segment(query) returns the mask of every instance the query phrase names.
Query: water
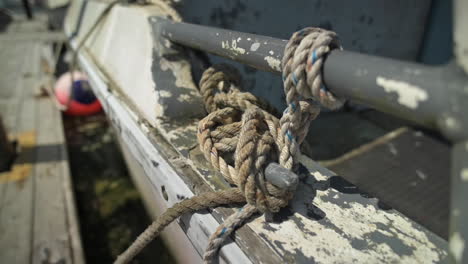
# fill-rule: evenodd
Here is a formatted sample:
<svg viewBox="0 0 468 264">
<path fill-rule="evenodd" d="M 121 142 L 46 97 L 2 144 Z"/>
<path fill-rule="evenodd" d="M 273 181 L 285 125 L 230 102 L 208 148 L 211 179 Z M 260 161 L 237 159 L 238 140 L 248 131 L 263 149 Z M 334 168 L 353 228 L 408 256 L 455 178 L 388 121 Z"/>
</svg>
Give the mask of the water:
<svg viewBox="0 0 468 264">
<path fill-rule="evenodd" d="M 110 263 L 152 222 L 145 210 L 142 200 L 131 179 L 114 135 L 103 114 L 90 117 L 76 117 L 64 116 L 64 125 L 67 143 L 71 171 L 80 224 L 82 242 L 87 263 Z M 157 239 L 150 244 L 137 258 L 133 263 L 176 263 L 173 259 L 162 241 Z"/>
</svg>

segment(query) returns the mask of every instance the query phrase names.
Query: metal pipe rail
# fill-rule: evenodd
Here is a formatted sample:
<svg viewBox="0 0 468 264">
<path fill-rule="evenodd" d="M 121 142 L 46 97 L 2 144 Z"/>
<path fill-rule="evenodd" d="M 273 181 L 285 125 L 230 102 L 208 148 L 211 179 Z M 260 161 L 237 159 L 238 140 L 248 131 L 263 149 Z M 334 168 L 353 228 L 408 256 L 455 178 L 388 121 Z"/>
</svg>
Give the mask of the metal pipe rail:
<svg viewBox="0 0 468 264">
<path fill-rule="evenodd" d="M 466 138 L 468 129 L 468 116 L 463 115 L 462 110 L 463 106 L 468 103 L 468 95 L 463 88 L 468 82 L 465 74 L 453 64 L 437 67 L 346 51 L 335 50 L 330 53 L 325 61 L 323 71 L 325 86 L 337 95 L 363 104 L 413 122 L 428 128 L 441 131 L 449 140 L 456 141 L 461 138 Z M 154 32 L 176 43 L 231 59 L 258 69 L 281 74 L 281 61 L 287 41 L 270 37 L 186 23 L 182 23 L 158 17 L 154 17 L 150 19 Z"/>
<path fill-rule="evenodd" d="M 464 246 L 468 238 L 468 225 L 464 224 L 468 219 L 468 210 L 466 210 L 466 201 L 468 197 L 468 115 L 464 113 L 468 106 L 468 56 L 466 52 L 468 41 L 466 34 L 466 17 L 463 12 L 468 11 L 468 3 L 463 0 L 454 0 L 455 6 L 454 26 L 455 58 L 451 63 L 437 67 L 346 51 L 333 50 L 325 60 L 323 68 L 324 81 L 329 90 L 337 95 L 394 115 L 431 129 L 437 130 L 453 143 L 452 151 L 451 200 L 449 243 L 449 263 L 465 263 L 468 259 L 468 250 Z M 275 73 L 281 73 L 281 61 L 287 40 L 278 39 L 270 37 L 185 23 L 180 23 L 158 17 L 151 17 L 150 22 L 156 35 L 185 46 L 204 51 L 248 65 L 258 69 Z"/>
</svg>

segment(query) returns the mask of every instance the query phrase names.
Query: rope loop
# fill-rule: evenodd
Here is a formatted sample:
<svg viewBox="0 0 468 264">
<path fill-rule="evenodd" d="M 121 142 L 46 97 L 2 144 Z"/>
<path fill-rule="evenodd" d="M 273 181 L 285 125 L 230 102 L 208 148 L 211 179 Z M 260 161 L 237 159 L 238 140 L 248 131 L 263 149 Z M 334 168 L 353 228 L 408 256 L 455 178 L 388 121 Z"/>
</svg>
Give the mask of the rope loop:
<svg viewBox="0 0 468 264">
<path fill-rule="evenodd" d="M 344 99 L 337 97 L 327 89 L 323 83 L 322 72 L 322 68 L 324 60 L 328 53 L 334 49 L 341 49 L 336 33 L 319 28 L 308 27 L 294 33 L 286 46 L 282 62 L 284 90 L 286 95 L 287 104 L 294 102 L 300 96 L 306 99 L 313 98 L 329 109 L 338 109 L 343 105 Z"/>
</svg>

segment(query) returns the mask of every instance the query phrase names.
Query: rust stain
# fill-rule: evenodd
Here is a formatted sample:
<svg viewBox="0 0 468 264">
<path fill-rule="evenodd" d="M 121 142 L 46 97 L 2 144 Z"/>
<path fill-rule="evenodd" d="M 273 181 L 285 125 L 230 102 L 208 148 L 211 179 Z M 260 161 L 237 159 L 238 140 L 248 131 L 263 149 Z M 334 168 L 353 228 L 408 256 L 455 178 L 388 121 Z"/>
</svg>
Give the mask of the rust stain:
<svg viewBox="0 0 468 264">
<path fill-rule="evenodd" d="M 18 144 L 20 150 L 16 159 L 10 171 L 6 172 L 0 173 L 0 184 L 5 183 L 12 182 L 17 182 L 21 188 L 24 182 L 31 174 L 32 169 L 35 156 L 34 148 L 36 145 L 36 132 L 32 131 L 28 132 L 19 133 L 16 137 Z"/>
</svg>

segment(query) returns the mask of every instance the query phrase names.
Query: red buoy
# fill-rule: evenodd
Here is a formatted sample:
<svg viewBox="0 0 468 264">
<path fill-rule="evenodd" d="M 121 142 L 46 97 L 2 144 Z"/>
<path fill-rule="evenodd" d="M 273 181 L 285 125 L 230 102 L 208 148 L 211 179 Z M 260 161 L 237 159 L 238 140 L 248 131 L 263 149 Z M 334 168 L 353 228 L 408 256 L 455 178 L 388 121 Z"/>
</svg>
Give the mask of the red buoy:
<svg viewBox="0 0 468 264">
<path fill-rule="evenodd" d="M 73 75 L 73 86 L 72 83 L 70 71 L 64 74 L 55 82 L 54 92 L 58 102 L 66 109 L 64 113 L 71 115 L 79 116 L 92 115 L 102 110 L 102 107 L 99 101 L 95 96 L 90 88 L 87 76 L 81 72 L 75 71 Z"/>
</svg>

